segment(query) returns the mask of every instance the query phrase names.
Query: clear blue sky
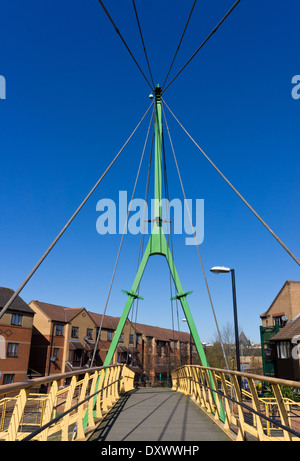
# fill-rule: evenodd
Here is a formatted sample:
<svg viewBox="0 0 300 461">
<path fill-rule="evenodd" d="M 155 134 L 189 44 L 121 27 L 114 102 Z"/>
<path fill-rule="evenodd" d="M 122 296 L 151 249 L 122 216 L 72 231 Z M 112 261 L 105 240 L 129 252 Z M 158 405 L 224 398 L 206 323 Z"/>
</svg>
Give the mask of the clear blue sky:
<svg viewBox="0 0 300 461">
<path fill-rule="evenodd" d="M 2 4 L 0 38 L 1 47 L 0 74 L 6 78 L 7 100 L 0 100 L 1 212 L 0 228 L 1 252 L 0 285 L 16 289 L 24 279 L 97 180 L 128 137 L 149 105 L 149 89 L 97 0 L 48 2 L 16 0 Z M 300 253 L 299 135 L 300 101 L 291 97 L 292 77 L 300 73 L 299 44 L 299 1 L 242 0 L 237 8 L 164 95 L 167 104 L 207 154 L 299 259 Z M 299 267 L 246 207 L 199 152 L 166 111 L 187 198 L 205 200 L 205 237 L 200 249 L 219 325 L 233 322 L 230 276 L 215 276 L 208 271 L 214 264 L 236 268 L 238 310 L 240 326 L 251 341 L 259 342 L 260 314 L 267 309 L 286 280 L 299 280 Z M 27 302 L 33 299 L 73 307 L 83 306 L 98 313 L 103 312 L 121 236 L 100 236 L 96 231 L 97 203 L 102 197 L 117 200 L 120 189 L 131 194 L 149 121 L 147 118 L 118 161 L 21 294 Z M 145 41 L 155 82 L 162 85 L 193 2 L 172 0 L 136 0 Z M 195 292 L 188 299 L 202 341 L 209 341 L 215 336 L 216 329 L 196 248 L 185 244 L 183 235 L 174 237 L 175 260 L 184 290 Z M 145 299 L 139 303 L 138 322 L 171 328 L 169 273 L 164 258 L 150 259 L 139 291 Z M 228 0 L 198 1 L 171 75 L 177 72 L 234 3 Z M 130 290 L 136 271 L 140 236 L 127 235 L 125 239 L 107 311 L 108 315 L 120 316 L 126 300 L 120 289 Z M 131 0 L 116 0 L 105 4 L 142 68 L 148 74 Z M 183 198 L 167 136 L 166 149 L 170 197 Z M 147 151 L 135 197 L 144 198 L 148 156 Z"/>
</svg>

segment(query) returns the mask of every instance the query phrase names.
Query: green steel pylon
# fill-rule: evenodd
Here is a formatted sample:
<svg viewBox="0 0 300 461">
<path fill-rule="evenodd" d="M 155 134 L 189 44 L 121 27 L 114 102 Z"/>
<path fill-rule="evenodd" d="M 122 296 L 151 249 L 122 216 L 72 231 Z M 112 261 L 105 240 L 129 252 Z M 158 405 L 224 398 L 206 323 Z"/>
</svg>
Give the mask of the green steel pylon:
<svg viewBox="0 0 300 461">
<path fill-rule="evenodd" d="M 154 192 L 155 196 L 154 209 L 154 226 L 142 259 L 134 280 L 131 290 L 126 292 L 128 298 L 105 360 L 103 365 L 108 366 L 111 362 L 133 302 L 137 295 L 138 288 L 143 274 L 150 256 L 155 255 L 160 255 L 165 257 L 168 263 L 177 292 L 176 298 L 180 301 L 191 333 L 195 343 L 196 348 L 203 366 L 208 366 L 207 359 L 193 319 L 190 310 L 186 297 L 190 293 L 184 292 L 165 236 L 162 227 L 161 201 L 162 197 L 162 96 L 162 88 L 158 85 L 155 89 L 155 119 L 154 124 L 155 140 L 155 177 Z"/>
</svg>

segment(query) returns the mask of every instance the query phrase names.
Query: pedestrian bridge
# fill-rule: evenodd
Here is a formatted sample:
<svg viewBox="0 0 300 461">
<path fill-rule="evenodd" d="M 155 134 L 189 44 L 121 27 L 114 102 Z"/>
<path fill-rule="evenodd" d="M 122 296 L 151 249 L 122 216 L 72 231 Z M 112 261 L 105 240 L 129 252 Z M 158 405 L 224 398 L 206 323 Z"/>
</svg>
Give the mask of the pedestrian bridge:
<svg viewBox="0 0 300 461">
<path fill-rule="evenodd" d="M 187 365 L 171 372 L 171 387 L 138 387 L 133 370 L 129 366 L 116 364 L 112 366 L 81 370 L 76 373 L 61 374 L 8 385 L 0 386 L 0 441 L 96 441 L 100 442 L 110 441 L 136 442 L 233 441 L 255 440 L 260 441 L 300 441 L 300 403 L 285 396 L 288 390 L 300 391 L 300 383 L 238 372 L 193 365 Z M 257 389 L 257 384 L 262 382 L 267 387 L 270 396 L 262 395 Z M 240 387 L 242 377 L 247 378 L 249 387 L 246 391 Z"/>
</svg>

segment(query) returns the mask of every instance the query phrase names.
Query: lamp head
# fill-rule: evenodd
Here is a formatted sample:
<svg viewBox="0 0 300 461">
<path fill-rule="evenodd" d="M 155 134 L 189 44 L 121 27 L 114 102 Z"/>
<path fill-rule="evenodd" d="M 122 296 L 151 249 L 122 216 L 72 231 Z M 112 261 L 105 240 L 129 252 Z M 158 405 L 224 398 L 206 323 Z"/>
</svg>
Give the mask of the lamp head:
<svg viewBox="0 0 300 461">
<path fill-rule="evenodd" d="M 211 268 L 210 271 L 216 274 L 225 273 L 227 273 L 231 271 L 231 269 L 227 267 L 221 266 L 215 266 Z"/>
</svg>

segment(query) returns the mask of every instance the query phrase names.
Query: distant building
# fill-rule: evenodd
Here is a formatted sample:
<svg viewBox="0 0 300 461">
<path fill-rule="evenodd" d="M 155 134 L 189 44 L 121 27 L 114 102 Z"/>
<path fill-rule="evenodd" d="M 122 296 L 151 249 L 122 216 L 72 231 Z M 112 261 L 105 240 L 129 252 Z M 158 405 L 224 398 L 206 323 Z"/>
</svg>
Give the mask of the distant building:
<svg viewBox="0 0 300 461">
<path fill-rule="evenodd" d="M 6 311 L 0 320 L 0 328 L 1 346 L 2 350 L 0 356 L 0 385 L 8 384 L 26 380 L 28 379 L 27 373 L 29 360 L 34 314 L 34 312 L 19 295 L 18 295 L 11 305 Z M 0 310 L 5 306 L 14 293 L 12 289 L 0 287 Z"/>
<path fill-rule="evenodd" d="M 239 336 L 239 342 L 240 346 L 245 347 L 250 347 L 251 345 L 250 341 L 247 338 L 243 332 L 241 332 Z"/>
<path fill-rule="evenodd" d="M 142 352 L 141 361 L 145 379 L 147 381 L 154 382 L 165 381 L 169 379 L 172 370 L 177 368 L 184 364 L 198 363 L 198 354 L 192 341 L 189 333 L 153 326 L 141 324 L 135 324 L 136 330 L 142 345 Z"/>
</svg>

